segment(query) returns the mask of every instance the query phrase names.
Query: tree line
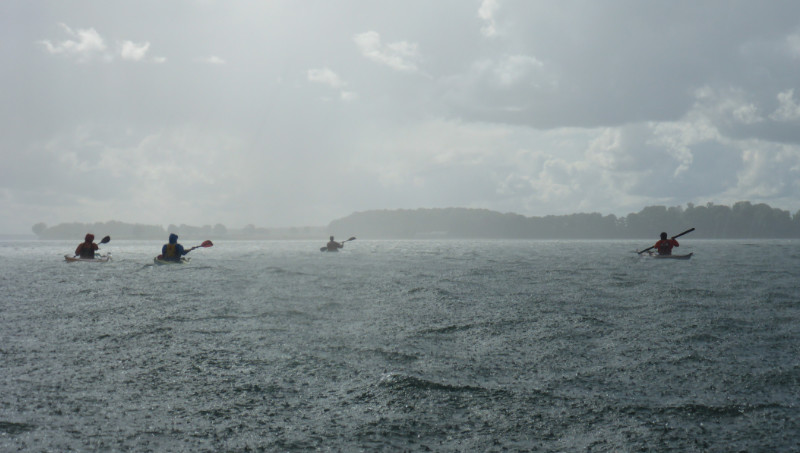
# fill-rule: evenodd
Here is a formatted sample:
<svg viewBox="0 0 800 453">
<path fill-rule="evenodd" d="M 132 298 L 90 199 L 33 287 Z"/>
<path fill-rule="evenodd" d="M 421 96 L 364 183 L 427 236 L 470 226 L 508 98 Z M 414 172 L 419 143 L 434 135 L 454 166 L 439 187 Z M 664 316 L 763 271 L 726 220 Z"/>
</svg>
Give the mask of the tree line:
<svg viewBox="0 0 800 453">
<path fill-rule="evenodd" d="M 765 205 L 741 201 L 730 207 L 711 203 L 701 206 L 690 203 L 685 207 L 650 206 L 622 217 L 592 213 L 531 217 L 482 209 L 447 208 L 405 210 L 374 210 L 355 213 L 332 222 L 326 227 L 261 228 L 250 225 L 240 229 L 230 229 L 221 224 L 200 226 L 170 225 L 166 228 L 156 225 L 132 224 L 115 221 L 91 223 L 63 223 L 50 227 L 41 222 L 33 226 L 33 232 L 41 239 L 81 239 L 88 231 L 98 236 L 110 235 L 117 239 L 165 239 L 171 232 L 188 239 L 324 239 L 330 234 L 342 236 L 356 235 L 362 239 L 423 238 L 497 238 L 520 239 L 630 239 L 657 238 L 660 232 L 665 231 L 672 235 L 693 227 L 697 230 L 691 235 L 696 238 L 800 238 L 800 211 L 794 213 Z"/>
<path fill-rule="evenodd" d="M 628 239 L 657 238 L 660 232 L 665 231 L 672 236 L 694 226 L 693 238 L 800 238 L 800 211 L 792 215 L 787 211 L 741 200 L 731 207 L 712 203 L 700 207 L 690 203 L 685 207 L 651 206 L 623 217 L 593 213 L 579 213 L 559 216 L 529 217 L 511 213 L 501 213 L 484 209 L 452 208 L 404 210 L 375 210 L 356 213 L 330 223 L 329 230 L 341 235 L 357 234 L 362 238 L 498 238 L 521 239 Z"/>
</svg>

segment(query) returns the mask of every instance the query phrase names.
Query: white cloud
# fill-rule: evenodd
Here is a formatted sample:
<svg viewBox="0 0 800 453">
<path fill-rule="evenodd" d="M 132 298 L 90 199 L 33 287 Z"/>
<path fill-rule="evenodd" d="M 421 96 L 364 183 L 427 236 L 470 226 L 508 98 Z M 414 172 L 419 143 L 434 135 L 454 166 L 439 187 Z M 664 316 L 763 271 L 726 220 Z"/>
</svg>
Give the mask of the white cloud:
<svg viewBox="0 0 800 453">
<path fill-rule="evenodd" d="M 141 61 L 145 58 L 150 46 L 150 42 L 146 42 L 142 44 L 137 44 L 131 41 L 123 41 L 120 46 L 120 54 L 123 60 L 137 61 Z"/>
<path fill-rule="evenodd" d="M 535 215 L 570 213 L 582 209 L 623 215 L 654 203 L 761 201 L 796 210 L 800 194 L 800 103 L 797 67 L 800 57 L 799 3 L 738 2 L 720 16 L 717 6 L 682 1 L 666 9 L 648 2 L 578 0 L 569 2 L 482 0 L 471 2 L 382 2 L 368 6 L 347 0 L 340 2 L 237 2 L 235 6 L 209 1 L 188 16 L 178 3 L 166 2 L 162 17 L 131 7 L 123 16 L 113 2 L 61 3 L 25 17 L 24 28 L 12 28 L 0 50 L 2 60 L 19 70 L 1 78 L 6 108 L 0 110 L 0 152 L 10 165 L 0 167 L 0 195 L 40 210 L 24 222 L 60 222 L 98 214 L 141 222 L 140 213 L 171 189 L 159 181 L 178 180 L 177 197 L 193 201 L 176 213 L 181 222 L 253 222 L 257 224 L 321 224 L 356 210 L 399 207 L 476 206 Z M 165 63 L 159 49 L 169 49 L 170 63 L 154 71 L 75 67 L 75 62 Z M 57 142 L 45 156 L 41 145 L 84 122 L 95 126 L 85 138 Z M 235 217 L 213 218 L 218 209 L 200 208 L 216 190 Z M 93 21 L 53 27 L 52 17 L 84 17 Z M 223 65 L 227 62 L 239 71 L 195 71 L 200 63 Z M 83 201 L 100 192 L 108 202 L 81 210 Z M 171 17 L 179 17 L 190 38 L 174 32 Z M 252 193 L 272 206 L 251 209 Z M 38 73 L 42 57 L 59 62 Z M 142 185 L 153 189 L 150 197 L 135 198 Z M 60 204 L 66 214 L 40 216 Z M 36 39 L 36 53 L 21 52 Z M 49 28 L 51 35 L 29 35 Z"/>
<path fill-rule="evenodd" d="M 207 64 L 216 65 L 225 65 L 227 62 L 223 59 L 217 56 L 211 56 L 198 58 L 196 61 Z"/>
<path fill-rule="evenodd" d="M 480 59 L 473 62 L 467 71 L 439 79 L 447 102 L 469 114 L 477 112 L 482 115 L 481 119 L 499 117 L 505 122 L 510 118 L 523 117 L 540 108 L 542 104 L 552 99 L 559 89 L 558 75 L 537 58 L 529 55 L 516 54 L 493 58 Z"/>
<path fill-rule="evenodd" d="M 483 0 L 478 11 L 478 17 L 486 23 L 481 28 L 481 33 L 487 37 L 493 37 L 497 35 L 496 23 L 494 17 L 494 15 L 499 8 L 499 0 Z"/>
<path fill-rule="evenodd" d="M 130 40 L 123 40 L 118 43 L 116 54 L 109 51 L 104 39 L 94 28 L 74 30 L 61 22 L 60 26 L 67 34 L 76 39 L 70 39 L 54 42 L 47 40 L 39 41 L 50 55 L 61 55 L 75 59 L 80 62 L 87 62 L 95 58 L 108 62 L 112 61 L 119 56 L 122 60 L 139 62 L 145 60 L 150 47 L 150 42 L 136 43 Z M 163 63 L 167 59 L 163 57 L 154 57 L 150 60 L 156 63 Z"/>
<path fill-rule="evenodd" d="M 764 120 L 759 113 L 758 107 L 752 103 L 746 103 L 748 104 L 743 104 L 732 110 L 732 115 L 735 120 L 743 124 L 750 125 L 765 121 Z"/>
<path fill-rule="evenodd" d="M 321 69 L 311 69 L 307 71 L 307 78 L 310 82 L 322 84 L 339 90 L 340 94 L 339 97 L 342 101 L 349 102 L 358 99 L 357 93 L 343 89 L 347 86 L 347 83 L 339 77 L 340 76 L 330 69 L 326 67 Z"/>
<path fill-rule="evenodd" d="M 512 55 L 506 57 L 491 69 L 499 86 L 511 86 L 531 76 L 535 70 L 540 69 L 545 65 L 534 57 L 523 55 Z"/>
<path fill-rule="evenodd" d="M 794 100 L 794 90 L 792 89 L 791 89 L 778 93 L 777 98 L 779 102 L 779 108 L 769 116 L 770 118 L 781 122 L 791 122 L 800 119 L 800 105 Z"/>
<path fill-rule="evenodd" d="M 741 153 L 743 166 L 737 175 L 737 183 L 722 195 L 726 201 L 750 200 L 755 201 L 775 199 L 784 200 L 796 199 L 796 194 L 800 187 L 797 182 L 800 178 L 800 147 L 791 145 L 775 145 L 763 143 L 753 142 L 746 146 Z"/>
<path fill-rule="evenodd" d="M 341 92 L 340 90 L 340 96 L 341 100 L 349 102 L 349 101 L 353 101 L 358 99 L 358 95 L 356 92 L 346 91 L 342 90 Z"/>
<path fill-rule="evenodd" d="M 405 41 L 401 41 L 384 45 L 381 41 L 380 34 L 374 31 L 368 31 L 354 36 L 354 41 L 363 55 L 371 60 L 388 66 L 396 70 L 406 72 L 416 72 L 418 69 L 416 62 L 419 58 L 418 47 L 416 43 L 410 43 Z"/>
<path fill-rule="evenodd" d="M 80 61 L 87 61 L 97 55 L 102 55 L 107 47 L 103 39 L 100 35 L 94 28 L 73 30 L 65 24 L 61 23 L 60 26 L 67 34 L 75 39 L 68 39 L 54 43 L 48 40 L 41 41 L 45 48 L 50 54 L 57 55 L 63 55 L 76 58 Z"/>
<path fill-rule="evenodd" d="M 336 73 L 327 67 L 320 69 L 312 69 L 308 70 L 307 77 L 309 81 L 324 84 L 334 88 L 340 88 L 346 85 Z"/>
<path fill-rule="evenodd" d="M 749 97 L 748 93 L 740 88 L 727 87 L 723 89 L 717 89 L 705 86 L 694 91 L 695 102 L 692 110 L 696 116 L 701 111 L 706 122 L 717 123 L 732 123 L 738 125 L 752 125 L 764 122 L 765 118 L 760 113 L 760 109 Z"/>
<path fill-rule="evenodd" d="M 378 175 L 379 180 L 388 185 L 403 183 L 417 179 L 432 167 L 438 168 L 482 166 L 493 154 L 493 144 L 509 133 L 505 127 L 492 125 L 473 125 L 441 119 L 432 120 L 392 129 L 389 136 L 368 136 L 362 149 L 364 155 L 357 159 L 355 164 L 362 171 Z"/>
</svg>

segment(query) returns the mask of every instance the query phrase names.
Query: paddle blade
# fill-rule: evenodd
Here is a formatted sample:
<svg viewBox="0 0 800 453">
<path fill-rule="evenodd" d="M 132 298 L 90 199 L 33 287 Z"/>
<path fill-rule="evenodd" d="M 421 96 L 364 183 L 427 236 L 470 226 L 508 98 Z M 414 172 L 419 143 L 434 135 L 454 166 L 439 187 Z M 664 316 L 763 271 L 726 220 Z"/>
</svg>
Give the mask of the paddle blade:
<svg viewBox="0 0 800 453">
<path fill-rule="evenodd" d="M 208 247 L 212 247 L 213 245 L 212 241 L 208 240 L 206 240 L 199 246 L 207 248 Z"/>
<path fill-rule="evenodd" d="M 346 241 L 351 241 L 356 239 L 356 237 L 351 237 Z"/>
<path fill-rule="evenodd" d="M 105 236 L 100 242 L 100 244 L 104 244 L 110 242 L 111 239 L 110 236 Z"/>
</svg>

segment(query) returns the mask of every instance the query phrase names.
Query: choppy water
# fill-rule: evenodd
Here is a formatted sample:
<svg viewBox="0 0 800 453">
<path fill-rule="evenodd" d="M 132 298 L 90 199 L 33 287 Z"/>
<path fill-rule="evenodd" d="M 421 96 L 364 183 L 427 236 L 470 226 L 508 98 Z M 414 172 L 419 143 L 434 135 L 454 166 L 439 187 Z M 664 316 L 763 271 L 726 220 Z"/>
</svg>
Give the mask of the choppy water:
<svg viewBox="0 0 800 453">
<path fill-rule="evenodd" d="M 338 254 L 320 253 L 316 242 L 217 242 L 213 248 L 196 250 L 190 266 L 151 266 L 161 244 L 118 240 L 101 247 L 115 256 L 110 264 L 65 263 L 62 258 L 77 242 L 0 242 L 0 450 L 271 451 L 395 451 L 781 451 L 800 450 L 800 241 L 694 241 L 684 238 L 680 252 L 696 252 L 692 261 L 640 260 L 632 250 L 650 245 L 641 242 L 453 241 L 354 241 Z"/>
</svg>

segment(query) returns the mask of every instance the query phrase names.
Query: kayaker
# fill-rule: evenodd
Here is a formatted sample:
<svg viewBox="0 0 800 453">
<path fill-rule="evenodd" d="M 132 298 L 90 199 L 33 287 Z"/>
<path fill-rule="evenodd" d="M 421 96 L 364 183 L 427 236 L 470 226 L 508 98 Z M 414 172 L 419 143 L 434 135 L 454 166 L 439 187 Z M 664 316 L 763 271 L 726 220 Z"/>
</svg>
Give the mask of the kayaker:
<svg viewBox="0 0 800 453">
<path fill-rule="evenodd" d="M 672 238 L 667 239 L 667 233 L 663 231 L 660 235 L 660 240 L 656 242 L 654 246 L 657 250 L 659 255 L 671 255 L 673 247 L 679 247 L 679 244 L 676 239 Z"/>
<path fill-rule="evenodd" d="M 188 253 L 181 244 L 178 243 L 178 236 L 172 232 L 169 236 L 169 242 L 163 245 L 162 250 L 162 254 L 159 259 L 170 261 L 180 261 L 183 255 Z"/>
<path fill-rule="evenodd" d="M 75 255 L 81 258 L 90 259 L 95 259 L 95 251 L 99 249 L 99 246 L 93 242 L 94 240 L 94 234 L 88 233 L 85 237 L 85 241 L 78 246 L 75 251 Z"/>
<path fill-rule="evenodd" d="M 343 243 L 336 242 L 334 239 L 334 236 L 330 236 L 330 239 L 326 246 L 328 251 L 339 251 L 337 250 L 343 248 Z"/>
</svg>

